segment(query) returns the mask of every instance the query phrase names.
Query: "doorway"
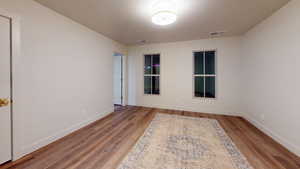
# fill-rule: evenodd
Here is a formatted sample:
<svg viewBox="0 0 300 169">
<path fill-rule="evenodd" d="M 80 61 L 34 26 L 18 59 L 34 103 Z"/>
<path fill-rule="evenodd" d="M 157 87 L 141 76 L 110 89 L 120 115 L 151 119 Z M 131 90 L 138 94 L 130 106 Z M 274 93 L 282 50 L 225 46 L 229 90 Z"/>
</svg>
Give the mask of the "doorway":
<svg viewBox="0 0 300 169">
<path fill-rule="evenodd" d="M 123 105 L 123 69 L 123 55 L 119 53 L 114 53 L 113 58 L 113 93 L 114 105 L 121 106 Z"/>
<path fill-rule="evenodd" d="M 0 113 L 0 165 L 8 161 L 12 160 L 12 113 L 11 115 L 12 109 L 11 101 L 12 91 L 12 45 L 11 24 L 12 26 L 11 18 L 4 16 L 0 15 L 0 57 Z"/>
</svg>

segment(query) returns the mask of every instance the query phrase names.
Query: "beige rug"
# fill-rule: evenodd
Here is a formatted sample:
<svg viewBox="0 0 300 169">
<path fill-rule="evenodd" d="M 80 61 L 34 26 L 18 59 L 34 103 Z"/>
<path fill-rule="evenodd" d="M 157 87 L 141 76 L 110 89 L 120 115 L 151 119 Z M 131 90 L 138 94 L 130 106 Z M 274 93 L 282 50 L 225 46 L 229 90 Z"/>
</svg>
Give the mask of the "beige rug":
<svg viewBox="0 0 300 169">
<path fill-rule="evenodd" d="M 118 168 L 119 169 L 252 169 L 244 156 L 240 152 L 216 120 L 201 118 L 195 118 L 175 115 L 157 114 L 154 119 L 146 130 L 144 134 L 125 158 Z"/>
</svg>

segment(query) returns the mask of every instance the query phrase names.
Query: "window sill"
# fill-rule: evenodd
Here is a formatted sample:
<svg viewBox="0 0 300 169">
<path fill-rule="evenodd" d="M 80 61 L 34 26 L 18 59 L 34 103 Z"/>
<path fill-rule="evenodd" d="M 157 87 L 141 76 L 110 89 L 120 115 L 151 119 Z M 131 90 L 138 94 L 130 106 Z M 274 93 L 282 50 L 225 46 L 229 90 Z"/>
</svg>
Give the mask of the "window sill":
<svg viewBox="0 0 300 169">
<path fill-rule="evenodd" d="M 143 94 L 143 96 L 161 96 L 161 94 Z"/>
</svg>

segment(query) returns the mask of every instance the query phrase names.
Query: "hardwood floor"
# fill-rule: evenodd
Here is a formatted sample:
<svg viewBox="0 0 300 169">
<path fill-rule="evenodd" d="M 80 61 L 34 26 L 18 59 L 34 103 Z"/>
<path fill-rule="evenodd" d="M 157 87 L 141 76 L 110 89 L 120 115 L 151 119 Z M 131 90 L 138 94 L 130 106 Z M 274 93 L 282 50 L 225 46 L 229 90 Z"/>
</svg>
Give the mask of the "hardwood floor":
<svg viewBox="0 0 300 169">
<path fill-rule="evenodd" d="M 129 151 L 142 134 L 157 112 L 161 113 L 176 114 L 188 116 L 210 118 L 217 119 L 224 129 L 255 169 L 300 169 L 300 158 L 290 152 L 242 118 L 236 117 L 219 115 L 203 114 L 192 112 L 168 110 L 157 109 L 141 107 L 129 107 L 118 108 L 115 112 L 108 116 L 59 140 L 35 152 L 18 161 L 0 166 L 0 169 L 14 168 L 19 169 L 112 169 L 116 168 L 121 160 Z"/>
</svg>

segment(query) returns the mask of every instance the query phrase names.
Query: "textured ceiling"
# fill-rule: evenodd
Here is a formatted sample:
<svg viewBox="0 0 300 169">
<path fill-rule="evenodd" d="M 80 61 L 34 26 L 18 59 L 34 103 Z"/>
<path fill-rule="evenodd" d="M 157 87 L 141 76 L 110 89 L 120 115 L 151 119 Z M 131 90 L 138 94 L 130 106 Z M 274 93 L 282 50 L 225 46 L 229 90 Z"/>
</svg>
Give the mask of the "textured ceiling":
<svg viewBox="0 0 300 169">
<path fill-rule="evenodd" d="M 290 0 L 173 0 L 177 3 L 178 9 L 178 18 L 176 23 L 166 26 L 160 26 L 154 25 L 151 21 L 151 7 L 156 0 L 35 0 L 38 2 L 56 11 L 61 14 L 66 16 L 114 40 L 127 45 L 133 45 L 144 39 L 147 43 L 168 42 L 191 40 L 209 38 L 209 33 L 217 31 L 227 31 L 223 36 L 230 36 L 241 35 L 270 15 L 288 2 Z"/>
</svg>

